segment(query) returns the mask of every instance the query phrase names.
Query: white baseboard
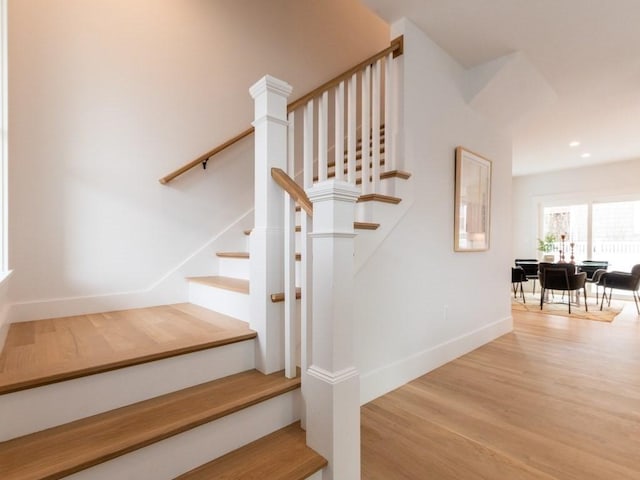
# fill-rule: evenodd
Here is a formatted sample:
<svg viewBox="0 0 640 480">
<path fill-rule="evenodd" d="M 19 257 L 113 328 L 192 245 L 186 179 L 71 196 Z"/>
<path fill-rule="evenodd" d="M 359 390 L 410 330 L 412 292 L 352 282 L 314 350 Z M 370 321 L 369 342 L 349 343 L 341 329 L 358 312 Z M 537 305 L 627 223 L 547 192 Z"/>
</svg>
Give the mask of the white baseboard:
<svg viewBox="0 0 640 480">
<path fill-rule="evenodd" d="M 361 405 L 369 402 L 461 356 L 513 330 L 513 317 L 507 317 L 484 326 L 473 331 L 442 343 L 428 349 L 361 375 L 360 398 Z"/>
<path fill-rule="evenodd" d="M 47 299 L 11 303 L 8 315 L 8 324 L 32 320 L 144 307 L 167 304 L 188 302 L 188 283 L 185 277 L 215 274 L 217 265 L 214 253 L 217 248 L 226 248 L 234 242 L 244 242 L 244 236 L 242 232 L 253 219 L 253 208 L 239 217 L 223 231 L 217 234 L 147 288 L 135 291 L 103 294 L 89 296 Z"/>
</svg>

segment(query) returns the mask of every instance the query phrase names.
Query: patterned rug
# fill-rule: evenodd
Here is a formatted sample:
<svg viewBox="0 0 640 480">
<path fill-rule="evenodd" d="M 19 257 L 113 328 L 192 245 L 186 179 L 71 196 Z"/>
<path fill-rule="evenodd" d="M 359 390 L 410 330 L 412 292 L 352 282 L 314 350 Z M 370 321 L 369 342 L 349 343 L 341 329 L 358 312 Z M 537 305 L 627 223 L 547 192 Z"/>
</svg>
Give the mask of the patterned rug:
<svg viewBox="0 0 640 480">
<path fill-rule="evenodd" d="M 588 311 L 586 313 L 582 297 L 580 306 L 572 304 L 571 309 L 571 314 L 568 313 L 568 307 L 566 303 L 566 296 L 562 300 L 562 295 L 555 294 L 555 302 L 545 302 L 541 311 L 540 308 L 540 297 L 538 293 L 534 297 L 530 292 L 525 292 L 526 303 L 523 303 L 519 294 L 516 300 L 511 292 L 512 310 L 525 311 L 533 313 L 539 313 L 563 316 L 567 317 L 605 322 L 612 322 L 615 318 L 623 309 L 623 303 L 613 300 L 610 308 L 606 306 L 606 301 L 602 311 L 600 311 L 600 305 L 595 303 L 595 298 L 588 298 Z M 559 303 L 564 299 L 565 303 Z"/>
</svg>

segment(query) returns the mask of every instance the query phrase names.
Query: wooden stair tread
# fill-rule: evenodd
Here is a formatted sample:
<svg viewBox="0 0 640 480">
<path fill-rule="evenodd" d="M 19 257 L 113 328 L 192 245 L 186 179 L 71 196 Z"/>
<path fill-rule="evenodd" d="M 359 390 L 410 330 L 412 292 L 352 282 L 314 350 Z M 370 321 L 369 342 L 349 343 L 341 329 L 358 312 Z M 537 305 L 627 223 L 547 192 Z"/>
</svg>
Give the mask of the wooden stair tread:
<svg viewBox="0 0 640 480">
<path fill-rule="evenodd" d="M 379 223 L 365 222 L 361 222 L 355 221 L 353 225 L 354 225 L 354 229 L 359 230 L 376 230 L 380 225 Z M 244 235 L 250 235 L 252 229 L 244 230 Z M 301 231 L 301 226 L 296 226 L 295 229 L 296 233 Z"/>
<path fill-rule="evenodd" d="M 328 461 L 306 445 L 305 434 L 298 422 L 288 426 L 225 455 L 176 478 L 176 480 L 201 480 L 224 479 L 234 480 L 255 479 L 284 480 L 303 480 L 326 466 Z"/>
<path fill-rule="evenodd" d="M 249 280 L 222 276 L 203 276 L 199 277 L 187 277 L 188 281 L 236 292 L 244 294 L 249 294 L 250 290 L 249 284 Z"/>
<path fill-rule="evenodd" d="M 376 230 L 380 227 L 380 223 L 366 222 L 354 222 L 354 229 L 367 230 Z"/>
<path fill-rule="evenodd" d="M 283 292 L 279 292 L 281 293 L 277 293 L 271 294 L 271 301 L 274 303 L 283 302 L 285 298 L 285 293 Z M 300 288 L 296 288 L 296 299 L 300 299 L 301 297 L 301 290 Z"/>
<path fill-rule="evenodd" d="M 250 256 L 249 252 L 218 252 L 215 254 L 219 257 L 230 258 L 248 259 L 251 257 Z M 299 261 L 301 260 L 301 255 L 300 253 L 296 253 L 296 260 Z"/>
<path fill-rule="evenodd" d="M 216 252 L 216 256 L 223 258 L 240 258 L 242 259 L 249 258 L 249 252 Z"/>
<path fill-rule="evenodd" d="M 3 480 L 13 480 L 50 479 L 63 477 L 156 442 L 287 392 L 297 389 L 300 385 L 300 378 L 288 379 L 280 372 L 268 375 L 251 370 L 168 394 L 97 415 L 0 443 L 0 466 Z"/>
<path fill-rule="evenodd" d="M 247 323 L 192 304 L 176 304 L 160 306 L 24 322 L 10 325 L 4 349 L 0 355 L 0 394 L 2 394 L 131 366 L 255 338 L 256 333 L 249 328 Z"/>
<path fill-rule="evenodd" d="M 402 199 L 398 197 L 391 196 L 379 194 L 366 194 L 360 196 L 357 201 L 358 203 L 363 202 L 376 201 L 384 203 L 396 204 L 400 203 Z"/>
</svg>

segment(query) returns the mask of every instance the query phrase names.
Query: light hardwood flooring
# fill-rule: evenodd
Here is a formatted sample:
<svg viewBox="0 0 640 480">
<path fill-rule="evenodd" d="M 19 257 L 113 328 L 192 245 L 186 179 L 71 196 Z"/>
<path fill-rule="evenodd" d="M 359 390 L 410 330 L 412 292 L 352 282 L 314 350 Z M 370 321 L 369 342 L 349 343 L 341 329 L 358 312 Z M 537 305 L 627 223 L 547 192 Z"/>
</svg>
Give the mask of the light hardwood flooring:
<svg viewBox="0 0 640 480">
<path fill-rule="evenodd" d="M 386 480 L 403 479 L 428 480 L 522 479 L 551 480 L 640 480 L 640 320 L 631 302 L 612 324 L 525 312 L 514 312 L 514 331 L 362 407 L 362 478 Z"/>
<path fill-rule="evenodd" d="M 11 324 L 3 350 L 0 356 L 0 394 L 71 378 L 87 375 L 222 345 L 255 337 L 255 332 L 251 331 L 246 323 L 192 304 L 178 304 L 42 320 Z"/>
</svg>

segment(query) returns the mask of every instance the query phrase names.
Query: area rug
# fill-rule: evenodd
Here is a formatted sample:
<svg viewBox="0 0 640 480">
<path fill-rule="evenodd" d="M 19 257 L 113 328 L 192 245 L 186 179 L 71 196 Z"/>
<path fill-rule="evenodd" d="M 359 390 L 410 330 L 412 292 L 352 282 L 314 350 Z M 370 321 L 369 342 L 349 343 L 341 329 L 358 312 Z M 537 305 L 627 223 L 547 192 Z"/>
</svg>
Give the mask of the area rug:
<svg viewBox="0 0 640 480">
<path fill-rule="evenodd" d="M 612 322 L 617 315 L 622 311 L 624 305 L 619 302 L 613 301 L 611 307 L 604 306 L 602 311 L 600 311 L 600 305 L 595 305 L 595 298 L 588 298 L 588 304 L 589 311 L 586 313 L 583 301 L 579 306 L 572 304 L 571 310 L 571 314 L 568 313 L 568 308 L 566 303 L 559 303 L 561 296 L 557 296 L 558 303 L 549 302 L 545 302 L 541 311 L 540 308 L 540 295 L 533 296 L 531 293 L 525 293 L 526 303 L 523 303 L 519 294 L 516 300 L 511 293 L 512 310 L 563 316 L 573 318 L 590 320 L 604 322 Z"/>
</svg>

